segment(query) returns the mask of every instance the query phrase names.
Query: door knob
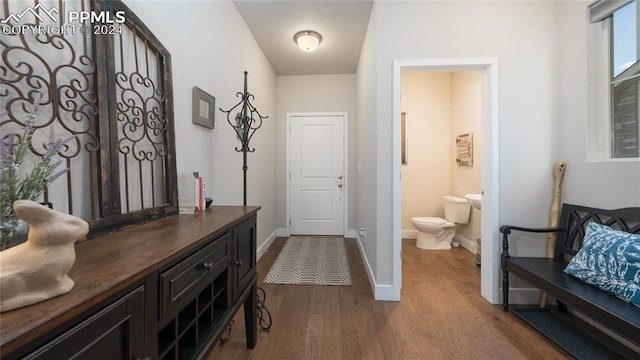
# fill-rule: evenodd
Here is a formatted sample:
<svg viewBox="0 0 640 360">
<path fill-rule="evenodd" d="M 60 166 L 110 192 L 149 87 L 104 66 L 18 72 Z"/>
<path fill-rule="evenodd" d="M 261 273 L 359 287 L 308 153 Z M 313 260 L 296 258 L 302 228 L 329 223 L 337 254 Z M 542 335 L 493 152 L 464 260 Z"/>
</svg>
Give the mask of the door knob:
<svg viewBox="0 0 640 360">
<path fill-rule="evenodd" d="M 338 180 L 342 180 L 343 179 L 343 175 L 340 175 L 336 177 Z"/>
<path fill-rule="evenodd" d="M 341 183 L 337 185 L 339 186 L 337 187 L 342 188 L 343 186 L 343 184 Z"/>
</svg>

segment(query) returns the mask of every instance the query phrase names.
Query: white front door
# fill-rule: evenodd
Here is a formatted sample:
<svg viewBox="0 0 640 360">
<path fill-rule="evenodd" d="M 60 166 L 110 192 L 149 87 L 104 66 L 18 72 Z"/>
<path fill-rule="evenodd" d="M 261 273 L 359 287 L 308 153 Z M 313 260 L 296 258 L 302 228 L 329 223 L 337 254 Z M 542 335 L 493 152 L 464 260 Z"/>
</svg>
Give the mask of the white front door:
<svg viewBox="0 0 640 360">
<path fill-rule="evenodd" d="M 290 200 L 290 234 L 318 235 L 344 235 L 345 195 L 346 178 L 345 169 L 345 121 L 346 114 L 330 115 L 301 115 L 288 115 L 290 130 L 289 148 L 290 174 L 289 196 Z"/>
</svg>

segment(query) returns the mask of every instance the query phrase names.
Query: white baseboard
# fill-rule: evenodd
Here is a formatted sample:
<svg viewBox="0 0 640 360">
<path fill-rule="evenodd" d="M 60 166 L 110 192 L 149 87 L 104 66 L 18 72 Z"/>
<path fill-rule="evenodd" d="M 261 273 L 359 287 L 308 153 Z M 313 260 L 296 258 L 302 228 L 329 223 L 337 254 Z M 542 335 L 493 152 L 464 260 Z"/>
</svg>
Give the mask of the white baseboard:
<svg viewBox="0 0 640 360">
<path fill-rule="evenodd" d="M 376 284 L 375 276 L 369 262 L 365 252 L 362 240 L 354 230 L 354 237 L 358 246 L 359 251 L 363 262 L 365 266 L 365 270 L 368 277 L 369 282 L 376 301 L 396 301 L 400 299 L 394 299 L 394 290 L 392 285 L 380 284 Z"/>
<path fill-rule="evenodd" d="M 365 267 L 365 271 L 368 277 L 369 282 L 373 293 L 375 294 L 375 277 L 372 270 L 364 249 L 362 239 L 358 236 L 357 232 L 355 237 L 361 257 Z"/>
<path fill-rule="evenodd" d="M 477 246 L 476 242 L 467 239 L 457 234 L 456 233 L 455 237 L 459 242 L 462 247 L 466 249 L 475 254 L 477 251 Z M 401 235 L 402 239 L 417 239 L 418 231 L 416 230 L 402 230 Z"/>
<path fill-rule="evenodd" d="M 466 238 L 456 234 L 455 238 L 457 239 L 461 247 L 462 247 L 475 254 L 477 253 L 477 246 L 476 242 L 466 239 Z"/>
<path fill-rule="evenodd" d="M 392 285 L 381 285 L 379 284 L 375 286 L 375 290 L 374 299 L 377 301 L 400 301 L 400 299 L 395 298 L 394 295 L 394 289 Z"/>
<path fill-rule="evenodd" d="M 278 228 L 274 231 L 277 235 L 277 237 L 289 237 L 290 235 L 289 231 L 285 228 Z M 347 238 L 356 238 L 357 234 L 356 230 L 352 229 L 350 229 L 345 231 L 345 233 L 344 237 Z"/>
<path fill-rule="evenodd" d="M 278 236 L 279 238 L 280 236 L 278 231 L 283 229 L 275 229 L 271 235 L 264 241 L 260 247 L 258 247 L 256 255 L 256 261 L 258 261 L 264 254 L 272 244 Z"/>
</svg>

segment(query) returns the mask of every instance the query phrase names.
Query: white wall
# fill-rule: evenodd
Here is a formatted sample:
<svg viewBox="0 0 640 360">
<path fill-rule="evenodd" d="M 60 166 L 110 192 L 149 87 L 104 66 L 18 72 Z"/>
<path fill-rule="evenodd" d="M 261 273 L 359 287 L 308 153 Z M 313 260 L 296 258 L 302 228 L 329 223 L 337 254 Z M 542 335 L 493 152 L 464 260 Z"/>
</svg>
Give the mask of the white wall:
<svg viewBox="0 0 640 360">
<path fill-rule="evenodd" d="M 248 71 L 248 90 L 255 95 L 255 105 L 262 115 L 270 116 L 258 131 L 250 144 L 257 151 L 248 155 L 248 204 L 263 206 L 258 215 L 258 246 L 272 235 L 276 227 L 275 212 L 276 206 L 275 163 L 276 149 L 275 74 L 231 1 L 143 1 L 125 0 L 127 6 L 140 17 L 171 54 L 173 77 L 174 106 L 178 171 L 200 171 L 207 185 L 207 194 L 212 197 L 217 205 L 242 205 L 242 155 L 233 150 L 239 143 L 233 130 L 227 123 L 223 113 L 218 110 L 215 115 L 215 129 L 211 130 L 192 124 L 191 103 L 192 86 L 198 86 L 216 98 L 216 108 L 229 109 L 240 101 L 235 94 L 243 89 L 243 72 Z"/>
<path fill-rule="evenodd" d="M 358 229 L 363 228 L 368 232 L 365 239 L 359 238 L 358 242 L 373 291 L 377 299 L 380 285 L 385 286 L 387 290 L 391 289 L 390 281 L 382 282 L 376 278 L 378 265 L 378 240 L 377 217 L 379 212 L 377 199 L 378 185 L 377 158 L 378 154 L 377 139 L 378 130 L 377 111 L 377 90 L 378 86 L 377 67 L 377 14 L 376 6 L 374 6 L 372 12 L 360 57 L 358 65 L 357 80 L 357 106 L 358 118 L 356 127 L 357 139 L 356 220 Z M 380 255 L 383 261 L 390 261 L 391 253 L 387 251 L 386 255 Z"/>
<path fill-rule="evenodd" d="M 277 186 L 276 196 L 277 220 L 278 228 L 285 229 L 287 224 L 286 213 L 286 114 L 293 112 L 348 112 L 349 156 L 348 181 L 346 185 L 349 190 L 349 211 L 347 229 L 353 229 L 352 225 L 355 224 L 356 210 L 356 193 L 355 189 L 357 166 L 356 158 L 357 150 L 356 128 L 357 118 L 356 109 L 357 99 L 355 74 L 339 74 L 335 75 L 280 76 L 276 78 L 277 110 L 277 164 L 276 168 Z"/>
<path fill-rule="evenodd" d="M 376 204 L 375 216 L 370 209 L 358 215 L 359 225 L 375 223 L 377 234 L 369 239 L 375 241 L 375 251 L 368 246 L 365 255 L 370 261 L 377 287 L 392 283 L 392 191 L 388 188 L 392 178 L 392 88 L 392 61 L 400 59 L 432 59 L 494 57 L 499 60 L 499 131 L 500 135 L 499 220 L 500 224 L 519 224 L 525 226 L 544 226 L 548 224 L 548 212 L 551 200 L 552 168 L 556 160 L 564 159 L 567 163 L 563 192 L 564 201 L 604 207 L 638 206 L 640 202 L 640 166 L 638 162 L 590 163 L 586 161 L 587 76 L 586 71 L 587 37 L 586 2 L 544 1 L 512 2 L 433 2 L 377 1 L 374 5 L 370 27 L 358 70 L 358 92 L 372 93 L 367 87 L 376 84 L 375 100 L 359 94 L 359 113 L 375 115 L 376 126 L 374 133 L 359 130 L 361 146 L 371 151 L 370 141 L 377 141 L 377 152 L 365 151 L 358 153 L 360 163 L 376 163 L 376 193 L 366 199 L 357 198 L 361 209 Z M 528 253 L 537 251 L 530 242 L 515 250 Z"/>
<path fill-rule="evenodd" d="M 587 82 L 587 64 L 588 44 L 595 40 L 587 36 L 587 27 L 600 27 L 600 24 L 590 24 L 586 23 L 588 1 L 580 2 L 559 2 L 557 7 L 558 17 L 562 19 L 561 30 L 558 34 L 559 47 L 558 56 L 558 93 L 561 99 L 558 104 L 558 112 L 560 121 L 558 129 L 560 140 L 558 144 L 560 154 L 559 158 L 567 163 L 562 189 L 562 198 L 563 202 L 605 208 L 615 208 L 640 206 L 640 161 L 629 161 L 591 162 L 587 160 L 587 117 L 591 115 L 587 112 L 588 88 L 594 84 Z"/>
</svg>

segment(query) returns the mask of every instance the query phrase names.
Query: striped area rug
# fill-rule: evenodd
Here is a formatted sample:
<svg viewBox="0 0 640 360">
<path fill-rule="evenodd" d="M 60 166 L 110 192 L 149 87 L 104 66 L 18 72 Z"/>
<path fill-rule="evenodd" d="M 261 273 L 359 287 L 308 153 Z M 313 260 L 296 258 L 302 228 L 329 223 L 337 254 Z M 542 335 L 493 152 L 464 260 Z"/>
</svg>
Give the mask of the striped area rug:
<svg viewBox="0 0 640 360">
<path fill-rule="evenodd" d="M 335 237 L 322 237 L 292 236 L 287 241 L 266 277 L 263 283 L 286 284 L 327 285 L 336 285 L 351 286 L 352 282 L 343 238 Z"/>
</svg>

